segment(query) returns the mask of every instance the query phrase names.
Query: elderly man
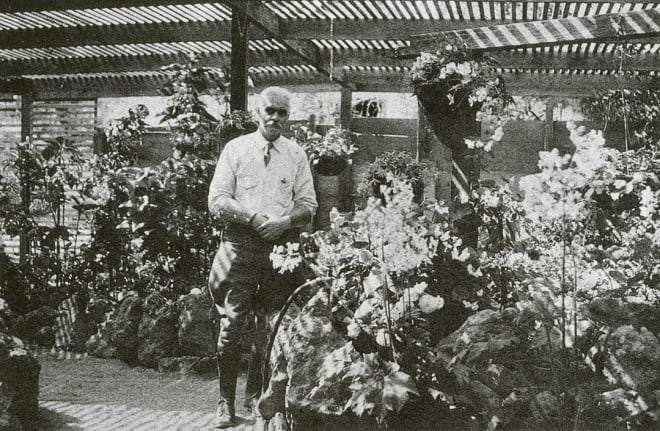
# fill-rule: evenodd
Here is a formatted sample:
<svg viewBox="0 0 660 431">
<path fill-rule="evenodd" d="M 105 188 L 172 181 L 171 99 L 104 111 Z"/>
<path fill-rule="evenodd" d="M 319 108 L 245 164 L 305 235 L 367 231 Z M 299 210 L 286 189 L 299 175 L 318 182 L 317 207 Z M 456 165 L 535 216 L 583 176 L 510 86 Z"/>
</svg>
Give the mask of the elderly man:
<svg viewBox="0 0 660 431">
<path fill-rule="evenodd" d="M 258 108 L 259 127 L 256 132 L 242 136 L 229 142 L 219 158 L 209 192 L 208 202 L 210 211 L 220 216 L 227 224 L 222 241 L 213 263 L 209 281 L 209 288 L 220 315 L 220 329 L 217 344 L 220 396 L 215 423 L 215 428 L 228 428 L 236 421 L 234 404 L 240 353 L 239 336 L 249 312 L 261 313 L 273 311 L 281 306 L 295 287 L 306 280 L 299 274 L 282 275 L 273 270 L 269 257 L 274 245 L 298 241 L 300 228 L 310 221 L 317 207 L 311 172 L 306 155 L 301 147 L 281 135 L 289 116 L 290 93 L 282 88 L 270 87 L 261 92 Z M 262 382 L 248 378 L 248 396 L 258 397 Z"/>
</svg>

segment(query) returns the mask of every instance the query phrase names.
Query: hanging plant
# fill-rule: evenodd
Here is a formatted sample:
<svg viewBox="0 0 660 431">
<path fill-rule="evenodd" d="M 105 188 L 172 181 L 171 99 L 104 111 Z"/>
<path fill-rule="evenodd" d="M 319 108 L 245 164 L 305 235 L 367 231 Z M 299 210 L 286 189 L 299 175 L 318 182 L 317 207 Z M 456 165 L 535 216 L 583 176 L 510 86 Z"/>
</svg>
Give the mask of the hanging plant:
<svg viewBox="0 0 660 431">
<path fill-rule="evenodd" d="M 454 150 L 464 147 L 471 150 L 480 149 L 489 152 L 494 143 L 502 139 L 502 128 L 508 119 L 507 108 L 513 100 L 507 93 L 502 77 L 497 74 L 495 62 L 483 53 L 472 50 L 459 40 L 446 39 L 437 46 L 436 52 L 422 52 L 416 60 L 411 69 L 411 77 L 414 88 L 414 92 L 423 108 L 427 119 L 440 140 Z M 487 122 L 490 126 L 488 135 L 482 139 L 481 130 L 477 126 L 478 121 Z"/>
</svg>

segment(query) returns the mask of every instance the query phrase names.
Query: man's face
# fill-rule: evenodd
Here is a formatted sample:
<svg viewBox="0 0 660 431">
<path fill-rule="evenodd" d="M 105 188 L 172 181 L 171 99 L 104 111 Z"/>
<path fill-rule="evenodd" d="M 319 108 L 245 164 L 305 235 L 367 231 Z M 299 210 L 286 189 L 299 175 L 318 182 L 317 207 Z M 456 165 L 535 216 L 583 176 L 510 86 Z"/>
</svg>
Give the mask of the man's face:
<svg viewBox="0 0 660 431">
<path fill-rule="evenodd" d="M 259 124 L 261 133 L 267 140 L 271 141 L 278 138 L 285 126 L 289 116 L 289 107 L 285 100 L 280 100 L 276 97 L 272 97 L 264 101 L 258 112 L 259 116 Z"/>
</svg>

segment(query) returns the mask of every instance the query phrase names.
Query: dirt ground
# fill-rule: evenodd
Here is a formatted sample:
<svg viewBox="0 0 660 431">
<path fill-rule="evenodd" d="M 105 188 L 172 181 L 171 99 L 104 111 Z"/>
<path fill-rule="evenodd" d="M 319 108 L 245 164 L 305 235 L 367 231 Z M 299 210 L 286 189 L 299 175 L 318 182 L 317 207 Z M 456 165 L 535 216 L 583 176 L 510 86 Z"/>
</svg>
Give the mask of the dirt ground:
<svg viewBox="0 0 660 431">
<path fill-rule="evenodd" d="M 68 426 L 66 417 L 56 411 L 44 407 L 58 402 L 63 404 L 120 406 L 127 409 L 137 408 L 146 411 L 179 411 L 208 416 L 214 413 L 218 396 L 217 378 L 213 374 L 201 375 L 192 374 L 184 375 L 178 372 L 160 373 L 158 371 L 139 367 L 131 367 L 120 361 L 86 357 L 75 359 L 58 359 L 50 355 L 37 355 L 42 367 L 40 378 L 40 416 L 33 426 L 39 430 L 68 430 L 87 429 Z M 251 418 L 250 413 L 243 407 L 245 380 L 244 374 L 239 377 L 236 406 L 238 417 Z M 249 425 L 247 419 L 242 421 L 244 426 Z M 129 423 L 124 429 L 132 429 Z M 183 426 L 179 429 L 187 429 Z"/>
</svg>

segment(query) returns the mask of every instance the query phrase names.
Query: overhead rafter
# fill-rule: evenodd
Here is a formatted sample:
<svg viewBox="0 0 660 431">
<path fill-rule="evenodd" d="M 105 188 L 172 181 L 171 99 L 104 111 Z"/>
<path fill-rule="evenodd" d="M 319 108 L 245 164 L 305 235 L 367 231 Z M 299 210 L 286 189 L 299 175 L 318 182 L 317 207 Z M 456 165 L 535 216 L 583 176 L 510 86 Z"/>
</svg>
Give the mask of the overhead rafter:
<svg viewBox="0 0 660 431">
<path fill-rule="evenodd" d="M 504 71 L 500 73 L 504 80 L 509 93 L 513 95 L 570 97 L 593 96 L 596 92 L 611 89 L 641 89 L 656 88 L 660 82 L 660 78 L 657 74 L 649 75 L 627 74 L 619 77 L 615 72 L 603 73 L 563 73 L 558 71 L 557 73 L 540 71 L 536 69 L 521 69 L 517 71 Z M 355 82 L 358 91 L 387 91 L 412 92 L 412 87 L 407 70 L 392 70 L 388 71 L 376 70 L 349 70 L 344 73 L 344 79 Z"/>
<path fill-rule="evenodd" d="M 23 29 L 11 30 L 0 30 L 0 49 L 65 47 L 75 45 L 99 45 L 106 44 L 110 41 L 116 44 L 147 43 L 163 43 L 189 41 L 230 40 L 230 21 L 209 21 L 205 22 L 173 22 L 105 25 Z"/>
<path fill-rule="evenodd" d="M 14 29 L 0 30 L 0 49 L 60 47 L 74 45 L 96 45 L 105 44 L 111 41 L 118 44 L 220 40 L 230 40 L 230 21 L 198 21 L 196 22 L 171 22 L 88 26 Z M 324 38 L 347 39 L 370 39 L 397 40 L 408 39 L 411 34 L 428 33 L 436 31 L 453 31 L 485 25 L 496 25 L 512 23 L 508 20 L 470 21 L 436 20 L 407 20 L 403 19 L 358 21 L 351 19 L 333 19 L 333 28 L 330 32 L 330 19 L 299 19 L 297 20 L 279 20 L 279 35 L 288 40 L 304 40 Z M 261 39 L 269 37 L 257 29 L 251 32 L 251 39 Z"/>
<path fill-rule="evenodd" d="M 575 18 L 564 18 L 482 27 L 478 28 L 418 35 L 411 37 L 412 47 L 401 50 L 402 55 L 414 55 L 420 51 L 434 46 L 446 37 L 454 37 L 461 40 L 472 49 L 479 50 L 494 50 L 515 48 L 548 46 L 566 43 L 593 42 L 634 39 L 660 35 L 660 9 L 647 9 L 630 12 Z"/>
<path fill-rule="evenodd" d="M 161 54 L 117 55 L 109 54 L 105 56 L 60 58 L 48 57 L 26 60 L 0 60 L 0 76 L 40 75 L 49 74 L 118 72 L 159 70 L 163 66 L 173 63 L 184 63 L 187 59 L 187 54 L 170 52 Z M 521 50 L 499 51 L 491 56 L 503 67 L 508 68 L 528 67 L 543 69 L 555 69 L 570 68 L 580 70 L 619 70 L 619 57 L 612 55 L 612 46 L 606 51 L 589 50 L 583 45 L 569 45 L 567 50 L 537 50 L 533 49 Z M 412 60 L 402 60 L 391 58 L 388 50 L 361 49 L 355 50 L 340 49 L 333 52 L 333 72 L 347 66 L 402 66 L 410 64 Z M 250 66 L 297 65 L 311 64 L 299 55 L 288 50 L 280 49 L 259 50 L 251 49 L 248 55 Z M 628 70 L 651 71 L 658 69 L 658 53 L 657 46 L 660 42 L 660 38 L 653 39 L 654 52 L 643 52 L 626 57 L 623 68 Z M 231 57 L 229 50 L 222 52 L 205 52 L 197 54 L 198 66 L 229 68 Z M 328 49 L 321 49 L 318 54 L 326 60 L 329 56 Z M 122 50 L 121 46 L 110 45 L 114 52 Z M 98 46 L 96 51 L 101 51 L 106 46 Z"/>
<path fill-rule="evenodd" d="M 0 13 L 34 12 L 41 11 L 54 11 L 84 9 L 117 8 L 122 7 L 155 6 L 159 6 L 190 3 L 217 3 L 217 0 L 195 0 L 192 2 L 187 2 L 180 0 L 3 0 L 0 4 Z"/>
<path fill-rule="evenodd" d="M 35 11 L 83 9 L 110 8 L 138 6 L 153 6 L 177 4 L 192 3 L 217 3 L 217 0 L 195 0 L 188 2 L 181 0 L 3 0 L 0 4 L 0 13 L 9 13 Z M 622 1 L 600 0 L 588 0 L 589 3 L 617 3 L 640 4 L 647 4 L 653 0 L 630 0 Z M 532 2 L 541 4 L 552 3 L 558 3 L 560 0 L 535 0 Z M 489 0 L 493 3 L 501 3 L 511 1 L 509 0 Z M 272 0 L 265 0 L 274 3 L 276 2 Z"/>
<path fill-rule="evenodd" d="M 28 88 L 34 90 L 34 99 L 65 99 L 130 96 L 152 96 L 161 94 L 161 89 L 168 76 L 164 74 L 138 74 L 113 76 L 113 74 L 105 75 L 60 77 L 62 76 L 34 77 L 30 80 L 0 78 L 0 92 L 19 94 Z M 586 73 L 578 74 L 566 72 L 549 73 L 537 70 L 522 70 L 502 72 L 509 92 L 514 95 L 520 95 L 569 97 L 592 96 L 597 91 L 622 88 L 637 89 L 657 88 L 660 83 L 660 77 L 657 73 L 648 75 L 627 74 L 621 77 L 612 72 L 606 73 Z M 407 68 L 392 68 L 386 71 L 367 68 L 360 70 L 353 68 L 343 73 L 343 78 L 355 84 L 357 91 L 398 92 L 412 92 Z M 251 70 L 250 75 L 255 85 L 254 92 L 267 85 L 307 86 L 324 86 L 328 91 L 339 90 L 339 85 L 329 80 L 327 76 L 315 71 L 291 71 L 273 72 Z"/>
<path fill-rule="evenodd" d="M 344 86 L 350 85 L 335 77 L 327 62 L 321 54 L 319 49 L 310 40 L 299 40 L 285 39 L 281 32 L 280 20 L 271 10 L 267 8 L 260 2 L 247 2 L 240 0 L 225 0 L 222 2 L 234 10 L 240 11 L 246 15 L 251 23 L 273 38 L 279 41 L 290 50 L 315 67 L 316 69 L 330 77 L 330 79 Z"/>
</svg>

